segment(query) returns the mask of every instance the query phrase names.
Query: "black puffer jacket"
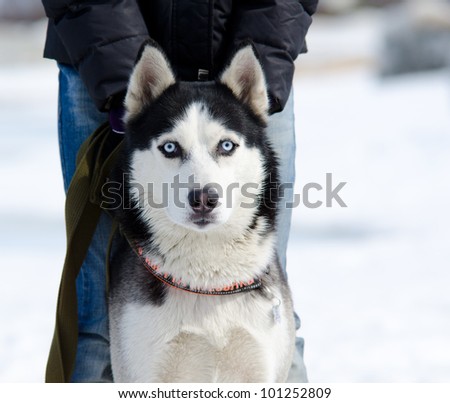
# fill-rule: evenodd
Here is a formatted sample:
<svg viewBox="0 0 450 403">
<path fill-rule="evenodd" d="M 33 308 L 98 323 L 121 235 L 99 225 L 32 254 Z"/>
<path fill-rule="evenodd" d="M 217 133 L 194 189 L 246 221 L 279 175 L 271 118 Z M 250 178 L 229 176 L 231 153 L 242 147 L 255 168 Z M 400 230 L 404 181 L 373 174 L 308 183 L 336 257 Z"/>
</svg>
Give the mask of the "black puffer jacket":
<svg viewBox="0 0 450 403">
<path fill-rule="evenodd" d="M 179 78 L 185 80 L 212 79 L 223 67 L 224 62 L 236 44 L 245 39 L 251 38 L 258 49 L 268 81 L 272 103 L 271 112 L 283 109 L 290 91 L 294 69 L 293 62 L 299 53 L 306 51 L 305 36 L 311 22 L 311 16 L 315 11 L 318 0 L 83 0 L 42 0 L 49 20 L 44 56 L 75 67 L 79 72 L 99 110 L 107 110 L 114 99 L 124 92 L 139 49 L 143 41 L 150 36 L 158 42 L 167 53 Z"/>
</svg>

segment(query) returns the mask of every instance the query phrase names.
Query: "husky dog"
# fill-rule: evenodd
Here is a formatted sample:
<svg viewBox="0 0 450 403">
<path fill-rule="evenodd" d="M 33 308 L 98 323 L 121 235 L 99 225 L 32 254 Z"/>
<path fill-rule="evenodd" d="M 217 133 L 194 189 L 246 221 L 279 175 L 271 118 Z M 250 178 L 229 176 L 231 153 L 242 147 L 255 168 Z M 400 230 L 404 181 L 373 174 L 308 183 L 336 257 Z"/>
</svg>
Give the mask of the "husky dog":
<svg viewBox="0 0 450 403">
<path fill-rule="evenodd" d="M 115 382 L 285 382 L 292 362 L 295 330 L 291 295 L 275 251 L 277 192 L 277 161 L 265 133 L 269 103 L 263 70 L 251 43 L 241 44 L 216 82 L 178 82 L 166 57 L 155 43 L 147 42 L 143 48 L 131 76 L 125 100 L 126 135 L 122 159 L 115 171 L 114 179 L 123 183 L 123 200 L 115 212 L 122 234 L 112 260 L 109 303 L 112 370 Z"/>
</svg>

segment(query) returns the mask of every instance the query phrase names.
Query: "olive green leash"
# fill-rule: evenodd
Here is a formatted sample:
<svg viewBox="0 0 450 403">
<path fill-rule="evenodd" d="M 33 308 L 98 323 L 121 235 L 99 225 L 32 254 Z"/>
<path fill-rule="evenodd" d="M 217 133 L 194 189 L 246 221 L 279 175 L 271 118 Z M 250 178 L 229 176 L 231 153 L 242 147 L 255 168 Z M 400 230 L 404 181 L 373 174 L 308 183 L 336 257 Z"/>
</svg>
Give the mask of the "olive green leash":
<svg viewBox="0 0 450 403">
<path fill-rule="evenodd" d="M 78 336 L 78 316 L 76 288 L 76 279 L 85 257 L 102 211 L 101 206 L 101 191 L 116 161 L 122 145 L 122 137 L 111 131 L 109 124 L 105 123 L 96 130 L 82 145 L 78 153 L 76 170 L 67 192 L 65 211 L 67 246 L 66 254 L 58 296 L 55 328 L 46 369 L 46 382 L 70 382 L 76 355 Z"/>
</svg>

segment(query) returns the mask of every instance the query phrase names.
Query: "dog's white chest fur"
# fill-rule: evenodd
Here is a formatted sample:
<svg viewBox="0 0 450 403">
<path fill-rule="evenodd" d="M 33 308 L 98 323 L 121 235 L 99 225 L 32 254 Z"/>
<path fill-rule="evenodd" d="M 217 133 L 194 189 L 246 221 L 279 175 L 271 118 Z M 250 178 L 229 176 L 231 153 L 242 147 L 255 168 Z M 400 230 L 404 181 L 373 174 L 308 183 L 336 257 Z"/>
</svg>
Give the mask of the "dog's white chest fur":
<svg viewBox="0 0 450 403">
<path fill-rule="evenodd" d="M 112 358 L 115 382 L 188 382 L 194 380 L 198 382 L 268 382 L 283 381 L 286 375 L 286 362 L 290 363 L 291 345 L 291 318 L 285 315 L 284 307 L 280 306 L 280 318 L 274 317 L 274 299 L 252 296 L 252 292 L 223 296 L 201 296 L 170 288 L 165 303 L 161 306 L 129 303 L 122 307 L 120 318 L 113 327 L 118 334 L 112 336 Z"/>
</svg>

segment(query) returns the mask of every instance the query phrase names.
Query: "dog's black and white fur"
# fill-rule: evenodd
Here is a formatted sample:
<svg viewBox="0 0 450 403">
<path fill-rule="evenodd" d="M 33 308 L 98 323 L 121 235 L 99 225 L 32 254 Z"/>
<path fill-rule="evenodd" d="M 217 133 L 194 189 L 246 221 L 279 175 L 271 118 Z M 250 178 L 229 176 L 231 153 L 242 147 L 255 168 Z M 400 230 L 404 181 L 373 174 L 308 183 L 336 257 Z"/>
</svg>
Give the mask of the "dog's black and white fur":
<svg viewBox="0 0 450 403">
<path fill-rule="evenodd" d="M 124 199 L 115 213 L 124 233 L 142 246 L 143 256 L 193 289 L 210 289 L 260 278 L 261 288 L 231 295 L 200 295 L 171 287 L 150 274 L 126 240 L 122 239 L 112 260 L 110 295 L 110 333 L 113 376 L 116 382 L 284 382 L 292 361 L 295 333 L 290 292 L 275 253 L 277 186 L 277 161 L 265 134 L 269 103 L 263 70 L 250 43 L 241 46 L 216 82 L 178 82 L 166 57 L 156 44 L 149 42 L 144 46 L 130 79 L 126 100 L 126 131 L 123 158 L 114 175 L 116 180 L 124 180 Z M 225 191 L 233 182 L 242 186 L 248 183 L 260 185 L 249 190 L 257 201 L 250 206 L 244 192 L 234 188 L 228 201 L 209 184 L 218 184 Z M 188 183 L 191 175 L 201 189 L 182 188 L 177 197 L 185 203 L 180 208 L 171 189 L 176 177 L 181 183 Z M 164 184 L 168 184 L 168 202 L 163 209 L 150 206 L 164 201 Z"/>
</svg>

